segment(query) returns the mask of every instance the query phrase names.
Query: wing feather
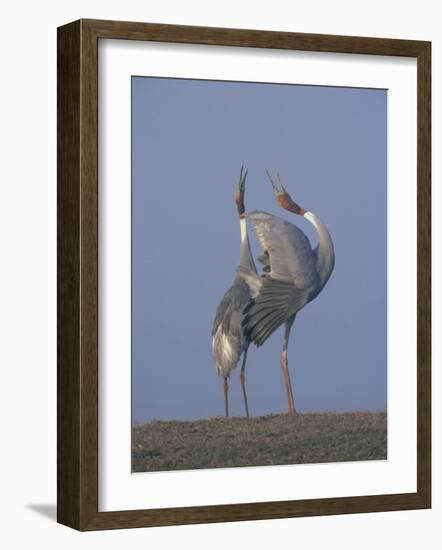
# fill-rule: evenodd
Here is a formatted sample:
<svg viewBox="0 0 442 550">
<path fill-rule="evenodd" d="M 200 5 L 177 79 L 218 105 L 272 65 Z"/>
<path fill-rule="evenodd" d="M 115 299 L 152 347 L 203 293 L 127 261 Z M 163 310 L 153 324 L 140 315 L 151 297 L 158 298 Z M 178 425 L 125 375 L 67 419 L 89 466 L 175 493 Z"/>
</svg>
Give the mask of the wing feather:
<svg viewBox="0 0 442 550">
<path fill-rule="evenodd" d="M 277 280 L 270 277 L 265 277 L 261 290 L 258 296 L 250 301 L 244 310 L 244 318 L 242 324 L 247 338 L 252 341 L 259 347 L 266 341 L 269 336 L 298 311 L 308 302 L 310 294 L 309 289 L 298 289 L 290 282 Z"/>
<path fill-rule="evenodd" d="M 298 288 L 304 288 L 309 287 L 317 281 L 316 259 L 309 240 L 300 228 L 276 216 L 260 211 L 252 211 L 246 215 L 251 223 L 255 234 L 263 250 L 266 261 L 266 266 L 270 267 L 269 275 L 274 279 L 289 281 L 293 281 Z"/>
<path fill-rule="evenodd" d="M 316 265 L 316 256 L 306 235 L 296 226 L 276 216 L 260 211 L 254 211 L 247 214 L 249 220 L 264 252 L 262 259 L 268 274 L 261 279 L 262 283 L 258 294 L 253 297 L 244 310 L 243 327 L 248 339 L 254 342 L 257 346 L 261 346 L 273 332 L 289 319 L 307 303 L 317 287 L 319 280 Z"/>
</svg>

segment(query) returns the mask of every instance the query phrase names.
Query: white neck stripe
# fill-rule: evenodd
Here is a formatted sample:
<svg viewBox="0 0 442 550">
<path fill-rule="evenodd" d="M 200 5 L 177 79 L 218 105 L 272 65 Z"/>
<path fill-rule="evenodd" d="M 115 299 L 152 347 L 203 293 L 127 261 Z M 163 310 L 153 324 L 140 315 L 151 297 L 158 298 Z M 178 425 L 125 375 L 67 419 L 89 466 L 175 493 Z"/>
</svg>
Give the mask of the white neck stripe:
<svg viewBox="0 0 442 550">
<path fill-rule="evenodd" d="M 317 220 L 316 216 L 312 213 L 312 212 L 308 211 L 302 216 L 306 219 L 316 228 L 318 227 Z"/>
<path fill-rule="evenodd" d="M 246 219 L 244 218 L 240 218 L 240 224 L 241 236 L 241 240 L 244 241 L 247 239 L 247 232 Z"/>
</svg>

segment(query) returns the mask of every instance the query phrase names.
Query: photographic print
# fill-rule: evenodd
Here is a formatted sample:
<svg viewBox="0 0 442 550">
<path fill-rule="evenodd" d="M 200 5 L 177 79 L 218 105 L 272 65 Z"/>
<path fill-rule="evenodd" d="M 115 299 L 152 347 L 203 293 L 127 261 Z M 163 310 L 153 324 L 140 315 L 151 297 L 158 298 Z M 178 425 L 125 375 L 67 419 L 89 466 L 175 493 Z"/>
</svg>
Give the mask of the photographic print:
<svg viewBox="0 0 442 550">
<path fill-rule="evenodd" d="M 387 89 L 376 89 L 132 76 L 132 472 L 143 472 L 377 460 L 387 460 Z"/>
<path fill-rule="evenodd" d="M 92 530 L 431 508 L 431 43 L 426 41 L 80 19 L 57 30 L 57 288 L 57 521 L 83 531 Z"/>
</svg>

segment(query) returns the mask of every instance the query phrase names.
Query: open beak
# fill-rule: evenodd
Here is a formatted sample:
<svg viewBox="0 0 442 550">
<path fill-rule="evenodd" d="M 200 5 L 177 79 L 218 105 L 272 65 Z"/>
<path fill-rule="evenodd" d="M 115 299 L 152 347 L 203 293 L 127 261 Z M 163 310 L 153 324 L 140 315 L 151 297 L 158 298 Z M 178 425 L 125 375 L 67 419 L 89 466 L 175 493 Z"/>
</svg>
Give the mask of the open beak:
<svg viewBox="0 0 442 550">
<path fill-rule="evenodd" d="M 279 173 L 277 173 L 277 177 L 278 181 L 276 183 L 267 169 L 266 171 L 267 175 L 271 183 L 276 196 L 277 201 L 280 206 L 285 209 L 299 215 L 303 216 L 306 211 L 295 202 L 291 197 L 283 185 Z"/>
<path fill-rule="evenodd" d="M 235 193 L 235 201 L 237 205 L 239 215 L 244 214 L 245 210 L 244 200 L 245 192 L 245 182 L 247 177 L 248 171 L 244 170 L 244 166 L 241 166 L 240 174 L 237 186 Z"/>
<path fill-rule="evenodd" d="M 275 183 L 275 182 L 268 170 L 266 170 L 267 175 L 271 184 L 276 195 L 284 194 L 288 194 L 282 183 L 279 173 L 277 173 L 278 183 Z"/>
<path fill-rule="evenodd" d="M 241 166 L 241 169 L 237 187 L 237 193 L 243 197 L 244 197 L 245 189 L 245 183 L 248 172 L 247 170 L 244 170 L 244 166 Z"/>
</svg>

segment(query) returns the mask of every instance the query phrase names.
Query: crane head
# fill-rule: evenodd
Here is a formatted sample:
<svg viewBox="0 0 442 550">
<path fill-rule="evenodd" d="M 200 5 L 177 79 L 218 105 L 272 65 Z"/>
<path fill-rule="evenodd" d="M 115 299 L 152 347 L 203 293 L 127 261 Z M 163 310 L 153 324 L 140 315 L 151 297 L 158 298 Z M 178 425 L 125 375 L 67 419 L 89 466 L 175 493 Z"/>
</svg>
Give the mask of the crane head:
<svg viewBox="0 0 442 550">
<path fill-rule="evenodd" d="M 307 211 L 297 204 L 291 197 L 283 185 L 279 173 L 277 175 L 278 182 L 276 184 L 269 172 L 266 170 L 267 175 L 271 183 L 278 203 L 281 207 L 298 215 L 303 216 Z"/>
<path fill-rule="evenodd" d="M 239 178 L 234 197 L 237 206 L 239 217 L 243 216 L 245 212 L 244 195 L 245 197 L 245 183 L 248 171 L 243 169 L 245 168 L 242 165 Z"/>
</svg>

